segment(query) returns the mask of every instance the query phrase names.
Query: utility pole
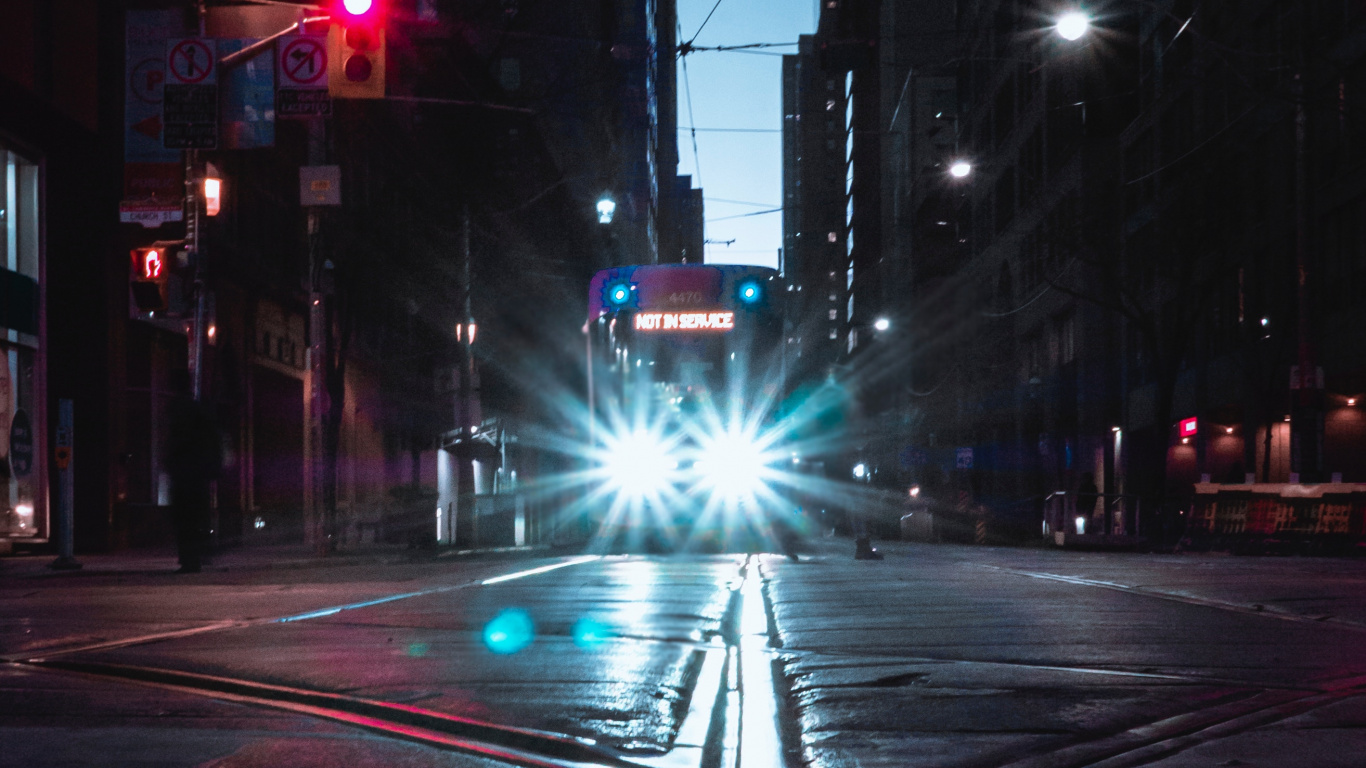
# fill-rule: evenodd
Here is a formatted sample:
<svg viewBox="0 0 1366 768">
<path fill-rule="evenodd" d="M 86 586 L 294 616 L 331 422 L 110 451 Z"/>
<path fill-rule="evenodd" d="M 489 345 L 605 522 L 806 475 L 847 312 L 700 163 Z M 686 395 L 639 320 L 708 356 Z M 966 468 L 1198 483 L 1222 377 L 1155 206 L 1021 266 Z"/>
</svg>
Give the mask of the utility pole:
<svg viewBox="0 0 1366 768">
<path fill-rule="evenodd" d="M 461 301 L 464 329 L 458 335 L 462 356 L 456 407 L 458 433 L 462 436 L 458 445 L 456 478 L 458 501 L 452 527 L 453 537 L 457 544 L 472 546 L 476 543 L 472 539 L 475 532 L 475 498 L 473 456 L 475 432 L 473 378 L 476 370 L 472 347 L 476 328 L 472 314 L 472 288 L 471 277 L 470 216 L 468 202 L 461 202 L 459 244 L 462 262 L 461 285 Z"/>
<path fill-rule="evenodd" d="M 1313 349 L 1311 314 L 1312 302 L 1309 295 L 1308 282 L 1310 205 L 1308 200 L 1310 164 L 1308 145 L 1307 85 L 1310 9 L 1306 6 L 1299 15 L 1299 67 L 1294 79 L 1295 125 L 1296 285 L 1297 345 L 1297 376 L 1292 378 L 1293 399 L 1291 429 L 1291 471 L 1299 476 L 1300 482 L 1319 482 L 1322 470 L 1323 412 L 1321 406 L 1322 390 Z"/>
</svg>

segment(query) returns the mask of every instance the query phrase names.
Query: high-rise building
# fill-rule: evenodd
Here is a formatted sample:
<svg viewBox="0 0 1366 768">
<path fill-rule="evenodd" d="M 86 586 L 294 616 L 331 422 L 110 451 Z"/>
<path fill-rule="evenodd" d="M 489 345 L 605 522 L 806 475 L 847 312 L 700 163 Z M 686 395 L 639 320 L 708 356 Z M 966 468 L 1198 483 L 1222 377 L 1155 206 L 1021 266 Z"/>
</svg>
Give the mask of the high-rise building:
<svg viewBox="0 0 1366 768">
<path fill-rule="evenodd" d="M 846 179 L 848 135 L 846 117 L 845 77 L 823 68 L 817 36 L 800 36 L 798 53 L 783 57 L 783 268 L 789 287 L 789 316 L 791 323 L 786 345 L 791 381 L 825 377 L 841 355 L 849 325 L 848 310 L 850 295 Z"/>
</svg>

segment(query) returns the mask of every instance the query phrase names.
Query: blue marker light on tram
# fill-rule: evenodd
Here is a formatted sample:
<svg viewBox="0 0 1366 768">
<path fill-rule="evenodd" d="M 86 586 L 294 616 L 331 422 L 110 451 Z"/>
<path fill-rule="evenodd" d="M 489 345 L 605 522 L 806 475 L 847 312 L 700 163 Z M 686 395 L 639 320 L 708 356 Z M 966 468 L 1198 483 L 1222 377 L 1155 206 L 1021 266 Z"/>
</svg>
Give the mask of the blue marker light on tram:
<svg viewBox="0 0 1366 768">
<path fill-rule="evenodd" d="M 754 303 L 760 299 L 762 295 L 762 290 L 757 282 L 750 281 L 741 285 L 739 292 L 739 297 L 742 302 L 749 304 Z"/>
<path fill-rule="evenodd" d="M 631 286 L 626 283 L 620 283 L 607 288 L 607 301 L 613 306 L 618 307 L 624 306 L 630 302 L 631 298 Z"/>
</svg>

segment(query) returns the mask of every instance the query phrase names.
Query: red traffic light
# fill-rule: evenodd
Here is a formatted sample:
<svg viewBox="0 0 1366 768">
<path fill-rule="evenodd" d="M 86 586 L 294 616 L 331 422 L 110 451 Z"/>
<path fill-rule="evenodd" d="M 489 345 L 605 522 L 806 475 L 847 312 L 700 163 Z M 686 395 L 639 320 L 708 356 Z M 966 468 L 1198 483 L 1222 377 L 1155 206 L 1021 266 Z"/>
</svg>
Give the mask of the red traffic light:
<svg viewBox="0 0 1366 768">
<path fill-rule="evenodd" d="M 333 22 L 329 37 L 329 92 L 335 98 L 383 98 L 385 94 L 385 48 L 386 4 L 384 0 L 333 0 L 335 10 L 332 16 Z"/>
</svg>

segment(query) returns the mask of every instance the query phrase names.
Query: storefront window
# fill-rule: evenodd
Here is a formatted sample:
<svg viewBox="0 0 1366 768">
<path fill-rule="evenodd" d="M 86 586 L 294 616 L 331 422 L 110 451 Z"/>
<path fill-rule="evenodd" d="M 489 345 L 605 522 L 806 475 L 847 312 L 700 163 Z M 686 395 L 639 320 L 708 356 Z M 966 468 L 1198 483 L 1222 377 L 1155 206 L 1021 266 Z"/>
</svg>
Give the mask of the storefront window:
<svg viewBox="0 0 1366 768">
<path fill-rule="evenodd" d="M 45 497 L 40 492 L 38 416 L 41 405 L 35 367 L 37 363 L 39 295 L 39 200 L 38 167 L 0 144 L 0 295 L 6 299 L 0 302 L 0 537 L 40 537 L 46 533 Z"/>
</svg>

